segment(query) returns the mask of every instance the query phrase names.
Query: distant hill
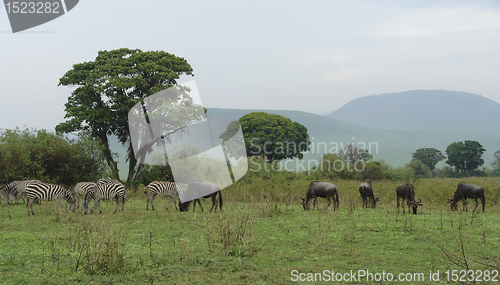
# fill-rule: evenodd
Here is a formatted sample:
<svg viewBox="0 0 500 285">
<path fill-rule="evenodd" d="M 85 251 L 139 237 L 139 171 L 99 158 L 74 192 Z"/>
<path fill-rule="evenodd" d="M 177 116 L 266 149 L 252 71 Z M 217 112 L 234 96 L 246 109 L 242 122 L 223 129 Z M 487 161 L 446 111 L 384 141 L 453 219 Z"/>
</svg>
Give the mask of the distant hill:
<svg viewBox="0 0 500 285">
<path fill-rule="evenodd" d="M 500 134 L 491 134 L 474 132 L 416 131 L 406 131 L 382 129 L 357 125 L 330 118 L 323 116 L 300 111 L 278 110 L 234 109 L 207 108 L 207 115 L 211 118 L 228 118 L 237 120 L 242 116 L 251 112 L 261 111 L 284 116 L 302 124 L 307 128 L 311 139 L 311 151 L 303 157 L 307 160 L 319 160 L 323 153 L 339 151 L 349 143 L 353 143 L 359 147 L 365 145 L 368 150 L 369 146 L 375 160 L 383 159 L 393 167 L 403 166 L 411 160 L 412 154 L 417 148 L 432 147 L 440 150 L 445 154 L 446 147 L 453 142 L 468 140 L 475 140 L 481 143 L 487 151 L 482 155 L 485 162 L 484 166 L 491 167 L 494 151 L 500 150 Z M 126 160 L 126 148 L 121 145 L 116 138 L 110 139 L 112 151 L 119 153 L 119 166 L 121 178 L 126 179 L 128 164 Z M 302 165 L 306 167 L 315 165 L 307 162 Z"/>
<path fill-rule="evenodd" d="M 367 147 L 372 143 L 372 153 L 375 160 L 382 159 L 394 167 L 402 166 L 411 161 L 413 151 L 419 148 L 432 147 L 441 150 L 444 154 L 448 145 L 454 142 L 468 140 L 475 140 L 481 143 L 487 151 L 482 155 L 486 163 L 482 166 L 490 167 L 493 160 L 493 152 L 500 149 L 500 133 L 495 134 L 489 133 L 481 133 L 477 131 L 448 131 L 428 130 L 422 131 L 406 130 L 391 130 L 357 125 L 319 115 L 299 111 L 279 110 L 252 110 L 207 108 L 209 117 L 223 117 L 237 119 L 250 112 L 261 111 L 281 115 L 304 125 L 307 129 L 314 147 L 305 158 L 319 158 L 325 151 L 325 143 L 327 147 L 326 151 L 335 150 L 336 144 L 340 148 L 354 142 L 358 146 L 366 145 Z"/>
<path fill-rule="evenodd" d="M 415 90 L 403 92 L 360 97 L 349 102 L 327 116 L 331 118 L 359 125 L 392 130 L 417 131 L 450 131 L 500 134 L 500 105 L 494 101 L 479 95 L 463 92 L 439 90 Z"/>
</svg>

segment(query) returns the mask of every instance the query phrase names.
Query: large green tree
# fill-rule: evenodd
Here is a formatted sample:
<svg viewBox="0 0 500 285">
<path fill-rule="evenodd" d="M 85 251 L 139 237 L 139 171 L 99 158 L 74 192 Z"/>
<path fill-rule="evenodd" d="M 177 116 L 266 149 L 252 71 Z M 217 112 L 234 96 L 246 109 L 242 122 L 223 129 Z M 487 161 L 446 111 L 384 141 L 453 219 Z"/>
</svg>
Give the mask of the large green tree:
<svg viewBox="0 0 500 285">
<path fill-rule="evenodd" d="M 59 80 L 59 85 L 77 87 L 72 93 L 65 106 L 67 121 L 58 125 L 55 130 L 66 133 L 85 130 L 102 143 L 106 160 L 113 172 L 114 178 L 119 179 L 117 164 L 109 147 L 109 136 L 116 135 L 121 143 L 128 146 L 128 159 L 129 164 L 128 181 L 135 179 L 141 172 L 142 166 L 138 167 L 131 143 L 128 122 L 128 112 L 138 102 L 144 103 L 144 98 L 176 84 L 181 75 L 192 75 L 192 68 L 185 59 L 163 51 L 148 51 L 144 52 L 139 49 L 132 49 L 122 48 L 117 50 L 105 51 L 99 51 L 95 60 L 76 64 Z M 180 93 L 177 98 L 171 98 L 173 104 L 184 99 Z"/>
<path fill-rule="evenodd" d="M 441 161 L 446 158 L 442 153 L 442 152 L 434 148 L 420 148 L 415 151 L 412 155 L 412 161 L 414 160 L 418 160 L 420 161 L 432 171 L 435 169 L 435 165 L 440 161 Z"/>
<path fill-rule="evenodd" d="M 262 112 L 252 112 L 241 117 L 239 120 L 244 137 L 247 154 L 247 156 L 263 156 L 272 161 L 296 157 L 303 158 L 302 152 L 308 151 L 310 142 L 306 127 L 296 122 L 292 122 L 289 118 L 279 115 Z"/>
<path fill-rule="evenodd" d="M 457 171 L 468 172 L 475 170 L 480 166 L 484 164 L 484 160 L 482 158 L 483 153 L 486 151 L 480 143 L 476 141 L 467 140 L 463 142 L 455 142 L 451 144 L 447 147 L 446 152 L 448 157 L 447 164 L 455 168 Z"/>
</svg>

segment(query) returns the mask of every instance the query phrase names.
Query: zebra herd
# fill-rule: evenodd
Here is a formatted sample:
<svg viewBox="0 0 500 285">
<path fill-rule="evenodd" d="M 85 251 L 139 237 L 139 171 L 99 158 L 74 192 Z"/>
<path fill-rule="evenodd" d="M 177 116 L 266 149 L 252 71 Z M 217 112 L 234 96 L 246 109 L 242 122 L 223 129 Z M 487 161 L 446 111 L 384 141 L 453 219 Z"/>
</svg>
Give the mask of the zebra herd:
<svg viewBox="0 0 500 285">
<path fill-rule="evenodd" d="M 84 214 L 88 214 L 90 202 L 94 199 L 94 213 L 99 207 L 99 213 L 102 213 L 100 203 L 101 200 L 105 200 L 114 199 L 116 204 L 114 214 L 121 203 L 123 212 L 126 195 L 125 187 L 120 181 L 111 179 L 99 179 L 96 183 L 92 182 L 81 182 L 77 184 L 70 191 L 58 185 L 46 183 L 38 180 L 33 180 L 13 181 L 3 186 L 0 190 L 0 202 L 6 194 L 7 196 L 7 202 L 11 205 L 15 197 L 15 204 L 21 196 L 28 210 L 28 215 L 34 215 L 33 206 L 36 202 L 40 203 L 43 200 L 56 202 L 56 213 L 59 213 L 61 209 L 61 201 L 64 200 L 70 205 L 70 211 L 75 212 L 76 208 L 79 208 L 80 200 L 82 200 Z M 181 190 L 177 188 L 176 184 L 172 182 L 154 181 L 147 185 L 144 193 L 148 194 L 147 203 L 147 211 L 150 203 L 153 210 L 155 210 L 153 202 L 156 196 L 171 196 L 166 209 L 175 198 Z M 24 196 L 28 197 L 25 203 Z M 177 206 L 174 200 L 174 204 L 177 210 Z"/>
</svg>

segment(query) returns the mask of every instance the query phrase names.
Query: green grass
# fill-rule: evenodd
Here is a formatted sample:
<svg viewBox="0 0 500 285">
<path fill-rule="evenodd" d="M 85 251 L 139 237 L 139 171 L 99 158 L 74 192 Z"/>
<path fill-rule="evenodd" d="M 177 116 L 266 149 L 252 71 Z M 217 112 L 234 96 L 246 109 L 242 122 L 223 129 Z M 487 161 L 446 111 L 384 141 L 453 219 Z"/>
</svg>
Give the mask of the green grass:
<svg viewBox="0 0 500 285">
<path fill-rule="evenodd" d="M 299 197 L 304 194 L 309 181 L 300 177 L 294 179 L 284 176 L 262 177 L 246 180 L 223 191 L 224 207 L 222 212 L 208 213 L 209 201 L 202 201 L 206 212 L 179 213 L 172 205 L 169 211 L 165 210 L 168 198 L 156 199 L 156 211 L 146 211 L 146 198 L 140 193 L 131 193 L 123 211 L 113 215 L 114 202 L 102 202 L 103 215 L 83 215 L 81 206 L 76 213 L 69 213 L 63 201 L 64 212 L 57 217 L 54 213 L 54 201 L 34 206 L 35 216 L 28 216 L 24 205 L 0 205 L 0 283 L 17 284 L 283 284 L 292 283 L 292 269 L 304 273 L 321 273 L 325 270 L 343 273 L 360 270 L 368 270 L 373 273 L 424 273 L 425 282 L 405 282 L 405 284 L 436 284 L 428 280 L 430 271 L 440 270 L 441 283 L 446 283 L 444 271 L 457 269 L 484 270 L 500 269 L 500 208 L 497 204 L 500 179 L 474 178 L 467 182 L 483 185 L 487 190 L 486 213 L 452 212 L 446 202 L 446 198 L 452 195 L 459 180 L 449 179 L 430 179 L 412 182 L 424 204 L 417 215 L 397 214 L 394 191 L 399 182 L 373 182 L 374 191 L 380 202 L 375 209 L 361 209 L 361 200 L 357 191 L 360 181 L 336 181 L 340 194 L 340 211 L 303 211 Z M 320 208 L 326 207 L 324 199 L 319 198 Z"/>
</svg>

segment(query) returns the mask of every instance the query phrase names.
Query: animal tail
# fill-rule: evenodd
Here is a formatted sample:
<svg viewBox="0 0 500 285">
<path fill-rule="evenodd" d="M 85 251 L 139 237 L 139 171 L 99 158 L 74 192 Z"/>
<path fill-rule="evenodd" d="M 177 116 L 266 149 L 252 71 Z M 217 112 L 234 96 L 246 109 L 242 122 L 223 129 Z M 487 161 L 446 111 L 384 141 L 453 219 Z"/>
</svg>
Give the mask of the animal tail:
<svg viewBox="0 0 500 285">
<path fill-rule="evenodd" d="M 147 185 L 144 191 L 144 194 L 148 194 L 147 193 L 148 188 Z"/>
<path fill-rule="evenodd" d="M 220 204 L 219 208 L 221 212 L 222 211 L 223 201 L 222 197 L 222 193 L 219 189 L 219 206 Z"/>
</svg>

